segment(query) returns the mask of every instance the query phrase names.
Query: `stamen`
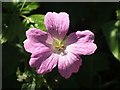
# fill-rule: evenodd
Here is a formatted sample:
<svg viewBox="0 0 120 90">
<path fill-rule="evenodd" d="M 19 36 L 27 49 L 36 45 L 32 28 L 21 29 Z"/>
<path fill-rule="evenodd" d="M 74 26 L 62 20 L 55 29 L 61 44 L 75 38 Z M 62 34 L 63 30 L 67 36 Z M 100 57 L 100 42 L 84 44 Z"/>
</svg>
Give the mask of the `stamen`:
<svg viewBox="0 0 120 90">
<path fill-rule="evenodd" d="M 64 43 L 63 41 L 56 39 L 54 39 L 53 43 L 55 51 L 60 53 L 64 51 L 65 48 Z"/>
</svg>

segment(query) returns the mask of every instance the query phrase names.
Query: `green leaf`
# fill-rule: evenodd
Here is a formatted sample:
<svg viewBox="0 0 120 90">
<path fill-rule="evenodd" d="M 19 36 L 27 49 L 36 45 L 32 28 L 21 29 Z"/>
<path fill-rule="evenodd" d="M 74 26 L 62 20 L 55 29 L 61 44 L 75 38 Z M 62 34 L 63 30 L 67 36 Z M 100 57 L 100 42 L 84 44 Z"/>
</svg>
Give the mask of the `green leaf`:
<svg viewBox="0 0 120 90">
<path fill-rule="evenodd" d="M 34 77 L 32 83 L 24 83 L 22 86 L 21 90 L 35 90 L 36 85 L 36 81 Z"/>
<path fill-rule="evenodd" d="M 102 29 L 108 44 L 111 51 L 115 58 L 117 58 L 120 62 L 120 34 L 119 29 L 120 25 L 119 27 L 120 23 L 119 25 L 120 21 L 111 21 L 107 23 L 102 26 Z"/>
<path fill-rule="evenodd" d="M 22 9 L 21 7 L 21 14 L 28 14 L 33 10 L 37 9 L 39 7 L 39 3 L 35 2 L 26 2 L 24 6 L 23 7 Z M 24 4 L 23 2 L 22 5 Z"/>
<path fill-rule="evenodd" d="M 44 85 L 45 79 L 43 76 L 44 75 L 36 75 L 36 88 L 41 88 L 42 85 Z"/>
<path fill-rule="evenodd" d="M 27 78 L 29 78 L 28 72 L 25 71 L 24 73 L 21 72 L 19 68 L 18 66 L 16 73 L 17 77 L 17 79 L 19 82 L 23 82 L 24 79 L 26 81 Z"/>
<path fill-rule="evenodd" d="M 6 41 L 11 42 L 16 39 L 17 36 L 19 38 L 19 42 L 22 43 L 25 38 L 25 32 L 26 30 L 22 22 L 21 22 L 19 17 L 17 13 L 16 14 L 12 14 L 6 13 L 8 14 L 3 14 L 3 25 L 2 23 L 3 27 L 2 25 L 3 29 L 2 35 L 1 38 L 1 42 L 0 40 L 1 43 L 5 43 Z"/>
<path fill-rule="evenodd" d="M 22 43 L 25 38 L 25 32 L 26 30 L 22 22 L 19 13 L 20 15 L 19 11 L 19 7 L 16 6 L 20 5 L 18 3 L 14 4 L 12 3 L 14 2 L 11 2 L 7 3 L 3 3 L 3 7 L 2 22 L 2 28 L 3 30 L 1 36 L 1 41 L 0 42 L 3 43 L 8 42 L 6 41 L 11 42 L 18 40 L 19 38 L 19 43 Z"/>
<path fill-rule="evenodd" d="M 2 33 L 0 33 L 0 44 L 2 44 L 6 42 L 8 40 L 4 37 L 2 37 Z"/>
<path fill-rule="evenodd" d="M 3 14 L 3 27 L 2 25 L 3 28 L 2 37 L 7 39 L 7 40 L 11 42 L 11 40 L 12 42 L 15 37 L 16 39 L 17 32 L 14 30 L 17 30 L 17 24 L 16 26 L 17 22 L 16 15 L 14 14 L 15 15 L 11 14 Z"/>
<path fill-rule="evenodd" d="M 46 31 L 46 29 L 44 23 L 44 15 L 39 14 L 35 14 L 28 17 L 24 16 L 23 16 L 25 19 L 23 22 L 27 28 L 34 28 L 32 27 L 37 28 L 41 30 Z"/>
<path fill-rule="evenodd" d="M 118 19 L 120 19 L 120 10 L 116 10 L 117 18 Z"/>
</svg>

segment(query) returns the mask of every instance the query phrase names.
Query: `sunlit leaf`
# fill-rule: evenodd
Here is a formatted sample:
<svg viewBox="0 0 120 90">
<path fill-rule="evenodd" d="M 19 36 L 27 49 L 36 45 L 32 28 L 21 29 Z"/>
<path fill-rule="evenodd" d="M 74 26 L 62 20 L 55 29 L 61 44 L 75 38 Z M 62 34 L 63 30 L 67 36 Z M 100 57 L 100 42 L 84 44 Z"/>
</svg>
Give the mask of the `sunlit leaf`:
<svg viewBox="0 0 120 90">
<path fill-rule="evenodd" d="M 36 81 L 34 77 L 31 83 L 30 82 L 28 83 L 24 83 L 22 86 L 21 90 L 37 90 L 35 89 L 36 85 L 36 82 L 34 81 Z"/>
<path fill-rule="evenodd" d="M 25 17 L 25 19 L 23 23 L 24 23 L 26 27 L 30 28 L 34 28 L 32 27 L 37 28 L 41 30 L 46 31 L 46 29 L 44 23 L 44 15 L 39 14 L 35 14 L 28 17 L 24 16 L 22 17 Z"/>
<path fill-rule="evenodd" d="M 24 72 L 23 74 L 20 70 L 18 66 L 16 73 L 17 77 L 17 81 L 22 82 L 23 82 L 24 79 L 25 81 L 28 77 L 28 75 Z"/>
<path fill-rule="evenodd" d="M 115 25 L 119 25 L 120 25 L 120 24 L 118 24 L 118 21 L 111 21 L 103 25 L 102 30 L 103 28 L 103 32 L 104 34 L 110 49 L 113 55 L 120 61 L 120 49 L 119 36 L 119 32 L 120 34 L 118 26 Z"/>
<path fill-rule="evenodd" d="M 120 10 L 116 10 L 116 15 L 117 13 L 116 17 L 117 15 L 117 19 L 120 19 Z"/>
<path fill-rule="evenodd" d="M 8 40 L 6 38 L 1 35 L 3 34 L 0 34 L 0 44 L 2 44 L 6 42 Z"/>
<path fill-rule="evenodd" d="M 35 2 L 26 2 L 21 11 L 21 14 L 28 14 L 33 10 L 37 9 L 39 7 L 39 3 Z M 21 6 L 24 4 L 23 2 Z"/>
</svg>

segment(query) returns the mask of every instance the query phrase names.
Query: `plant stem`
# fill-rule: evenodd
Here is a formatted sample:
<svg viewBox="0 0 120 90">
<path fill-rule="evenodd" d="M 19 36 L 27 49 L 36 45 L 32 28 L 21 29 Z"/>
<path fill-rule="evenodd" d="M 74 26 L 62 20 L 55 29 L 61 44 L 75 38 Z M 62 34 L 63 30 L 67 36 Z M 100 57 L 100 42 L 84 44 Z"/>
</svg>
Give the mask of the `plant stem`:
<svg viewBox="0 0 120 90">
<path fill-rule="evenodd" d="M 30 22 L 33 23 L 29 18 L 24 15 L 19 15 L 24 18 Z"/>
<path fill-rule="evenodd" d="M 26 0 L 24 0 L 24 1 L 20 9 L 20 13 L 21 12 L 26 2 Z"/>
</svg>

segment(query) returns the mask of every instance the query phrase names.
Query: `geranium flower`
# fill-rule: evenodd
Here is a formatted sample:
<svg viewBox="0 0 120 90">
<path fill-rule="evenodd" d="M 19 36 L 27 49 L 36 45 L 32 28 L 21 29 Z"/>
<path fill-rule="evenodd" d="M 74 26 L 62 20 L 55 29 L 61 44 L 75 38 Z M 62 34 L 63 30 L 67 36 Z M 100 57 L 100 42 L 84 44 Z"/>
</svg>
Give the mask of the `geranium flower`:
<svg viewBox="0 0 120 90">
<path fill-rule="evenodd" d="M 79 57 L 82 55 L 89 55 L 94 53 L 97 47 L 96 44 L 92 43 L 94 42 L 94 35 L 91 31 L 87 30 L 83 31 L 79 31 L 72 33 L 68 36 L 66 36 L 67 33 L 69 28 L 69 24 L 70 20 L 69 21 L 69 16 L 67 13 L 63 12 L 58 13 L 54 12 L 48 12 L 45 16 L 44 21 L 45 27 L 46 25 L 47 32 L 42 31 L 35 28 L 31 28 L 27 31 L 26 32 L 27 39 L 24 42 L 24 47 L 26 51 L 31 53 L 31 60 L 30 58 L 29 64 L 31 67 L 35 67 L 37 73 L 40 74 L 44 74 L 50 72 L 51 72 L 54 67 L 58 66 L 58 70 L 59 72 L 62 76 L 63 77 L 67 79 L 68 78 L 74 73 L 78 72 L 79 68 L 82 64 L 82 59 Z"/>
</svg>

